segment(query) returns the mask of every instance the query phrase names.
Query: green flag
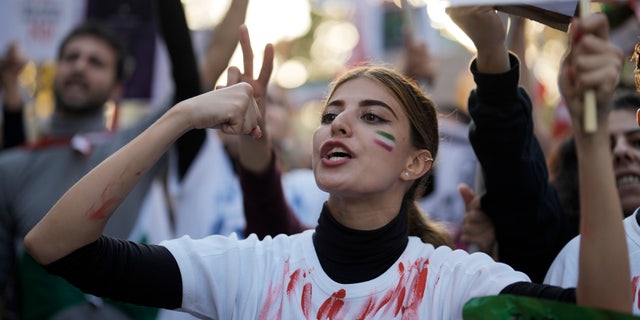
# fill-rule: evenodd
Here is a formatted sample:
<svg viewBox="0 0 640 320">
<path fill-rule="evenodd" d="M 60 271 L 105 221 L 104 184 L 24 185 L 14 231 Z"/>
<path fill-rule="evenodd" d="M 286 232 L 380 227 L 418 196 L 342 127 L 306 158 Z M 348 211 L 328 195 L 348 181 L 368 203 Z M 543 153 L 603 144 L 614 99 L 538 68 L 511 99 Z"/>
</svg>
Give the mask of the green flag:
<svg viewBox="0 0 640 320">
<path fill-rule="evenodd" d="M 494 320 L 498 319 L 503 320 L 560 320 L 573 319 L 596 320 L 603 320 L 607 319 L 620 320 L 640 319 L 630 314 L 625 314 L 617 312 L 605 310 L 584 307 L 569 303 L 528 297 L 509 295 L 499 295 L 476 298 L 472 299 L 463 306 L 463 319 L 474 320 Z"/>
</svg>

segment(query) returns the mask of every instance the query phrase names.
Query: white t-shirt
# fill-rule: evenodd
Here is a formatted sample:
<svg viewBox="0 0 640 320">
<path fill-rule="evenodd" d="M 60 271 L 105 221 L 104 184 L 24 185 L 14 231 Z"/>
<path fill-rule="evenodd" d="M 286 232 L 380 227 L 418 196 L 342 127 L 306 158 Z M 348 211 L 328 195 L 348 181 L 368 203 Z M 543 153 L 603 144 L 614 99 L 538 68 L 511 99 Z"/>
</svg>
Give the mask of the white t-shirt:
<svg viewBox="0 0 640 320">
<path fill-rule="evenodd" d="M 564 287 L 577 287 L 579 264 L 579 255 L 580 237 L 578 236 L 565 245 L 553 262 L 548 271 L 544 280 L 545 284 L 557 285 Z M 640 293 L 638 285 L 638 281 L 640 278 L 640 227 L 636 220 L 638 209 L 632 215 L 624 219 L 624 225 L 626 236 L 630 262 L 631 280 L 633 292 L 633 314 L 640 315 L 640 310 L 639 305 L 640 301 L 639 297 Z"/>
<path fill-rule="evenodd" d="M 186 237 L 163 242 L 177 260 L 182 275 L 183 287 L 182 310 L 207 319 L 418 319 L 461 319 L 463 305 L 473 297 L 497 294 L 508 285 L 520 281 L 531 281 L 524 273 L 515 271 L 505 264 L 495 262 L 488 256 L 482 253 L 470 254 L 443 246 L 436 249 L 431 245 L 424 244 L 416 237 L 410 237 L 408 246 L 395 264 L 379 277 L 365 282 L 353 284 L 340 284 L 330 279 L 319 263 L 312 241 L 313 229 L 291 236 L 279 235 L 274 238 L 268 237 L 260 242 L 254 234 L 241 241 L 237 237 L 211 236 L 197 240 Z"/>
</svg>

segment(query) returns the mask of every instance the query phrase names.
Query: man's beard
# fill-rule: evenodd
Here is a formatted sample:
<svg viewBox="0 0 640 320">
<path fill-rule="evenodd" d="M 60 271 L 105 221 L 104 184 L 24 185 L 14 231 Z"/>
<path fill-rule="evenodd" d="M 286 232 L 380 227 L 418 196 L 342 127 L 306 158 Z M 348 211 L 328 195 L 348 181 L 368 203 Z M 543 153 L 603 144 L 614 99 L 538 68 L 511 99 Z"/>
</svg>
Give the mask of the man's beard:
<svg viewBox="0 0 640 320">
<path fill-rule="evenodd" d="M 103 98 L 94 97 L 81 103 L 70 103 L 64 100 L 57 90 L 54 90 L 55 100 L 56 105 L 55 106 L 56 110 L 60 111 L 66 114 L 75 115 L 84 115 L 91 114 L 102 111 L 107 99 Z"/>
</svg>

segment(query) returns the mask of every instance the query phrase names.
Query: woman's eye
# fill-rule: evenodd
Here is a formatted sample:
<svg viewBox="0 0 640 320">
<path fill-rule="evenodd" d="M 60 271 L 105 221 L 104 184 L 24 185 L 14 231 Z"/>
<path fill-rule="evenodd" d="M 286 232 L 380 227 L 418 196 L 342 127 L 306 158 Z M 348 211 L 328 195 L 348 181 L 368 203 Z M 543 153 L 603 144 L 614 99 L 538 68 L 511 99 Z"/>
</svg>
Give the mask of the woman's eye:
<svg viewBox="0 0 640 320">
<path fill-rule="evenodd" d="M 335 118 L 336 116 L 336 114 L 330 113 L 326 113 L 322 115 L 321 120 L 321 124 L 328 124 L 332 122 Z"/>
<path fill-rule="evenodd" d="M 363 115 L 362 114 L 362 119 L 368 122 L 375 123 L 384 123 L 388 121 L 384 119 L 375 114 L 371 113 L 367 113 Z"/>
</svg>

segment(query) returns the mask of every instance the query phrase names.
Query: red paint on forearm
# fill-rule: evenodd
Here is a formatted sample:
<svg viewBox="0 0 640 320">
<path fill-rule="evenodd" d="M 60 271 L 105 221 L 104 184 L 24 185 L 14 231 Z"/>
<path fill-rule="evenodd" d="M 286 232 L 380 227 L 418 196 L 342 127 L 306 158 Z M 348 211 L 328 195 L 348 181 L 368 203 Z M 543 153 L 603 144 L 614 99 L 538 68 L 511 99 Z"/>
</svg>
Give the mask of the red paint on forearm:
<svg viewBox="0 0 640 320">
<path fill-rule="evenodd" d="M 111 182 L 106 186 L 102 192 L 100 198 L 97 210 L 95 202 L 84 215 L 90 220 L 103 220 L 109 218 L 110 214 L 107 214 L 107 210 L 113 206 L 118 204 L 122 200 L 117 197 L 108 195 L 112 193 L 111 191 L 116 183 L 123 184 L 124 178 L 126 174 L 130 171 L 128 166 L 123 171 L 116 180 Z M 135 171 L 135 176 L 139 176 L 142 174 L 143 170 Z"/>
<path fill-rule="evenodd" d="M 103 200 L 100 207 L 94 210 L 94 206 L 91 207 L 85 215 L 89 220 L 103 220 L 109 217 L 107 215 L 106 213 L 107 209 L 112 205 L 117 204 L 118 200 L 116 199 L 108 199 L 104 201 Z"/>
</svg>

